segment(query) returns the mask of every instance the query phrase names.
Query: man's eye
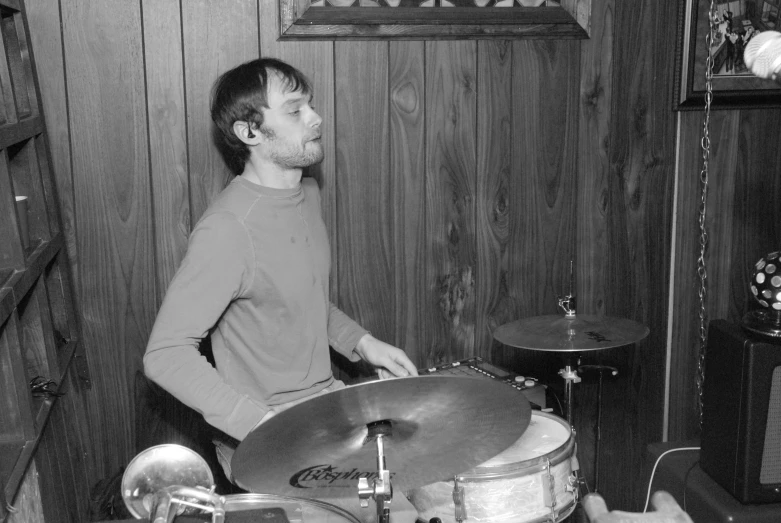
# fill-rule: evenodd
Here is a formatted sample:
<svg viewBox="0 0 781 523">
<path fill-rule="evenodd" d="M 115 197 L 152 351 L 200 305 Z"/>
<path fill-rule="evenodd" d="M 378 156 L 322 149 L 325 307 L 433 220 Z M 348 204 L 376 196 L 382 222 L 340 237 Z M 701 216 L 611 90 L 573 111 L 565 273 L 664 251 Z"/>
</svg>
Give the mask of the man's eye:
<svg viewBox="0 0 781 523">
<path fill-rule="evenodd" d="M 300 110 L 296 110 L 290 113 L 288 114 L 294 115 L 298 115 L 300 112 Z"/>
</svg>

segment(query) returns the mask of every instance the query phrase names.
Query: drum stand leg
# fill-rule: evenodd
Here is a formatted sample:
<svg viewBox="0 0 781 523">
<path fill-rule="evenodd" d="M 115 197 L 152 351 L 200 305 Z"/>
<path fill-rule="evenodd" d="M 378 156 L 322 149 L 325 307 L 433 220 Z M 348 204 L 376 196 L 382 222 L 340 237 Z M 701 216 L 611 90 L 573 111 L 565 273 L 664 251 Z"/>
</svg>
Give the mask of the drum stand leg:
<svg viewBox="0 0 781 523">
<path fill-rule="evenodd" d="M 598 492 L 599 484 L 599 460 L 601 436 L 601 413 L 603 382 L 603 375 L 605 370 L 610 370 L 612 376 L 617 376 L 618 370 L 614 367 L 603 365 L 583 365 L 578 368 L 582 372 L 589 370 L 595 370 L 599 373 L 598 384 L 597 411 L 597 418 L 595 432 L 595 448 L 594 471 L 595 475 L 594 486 L 594 492 Z"/>
</svg>

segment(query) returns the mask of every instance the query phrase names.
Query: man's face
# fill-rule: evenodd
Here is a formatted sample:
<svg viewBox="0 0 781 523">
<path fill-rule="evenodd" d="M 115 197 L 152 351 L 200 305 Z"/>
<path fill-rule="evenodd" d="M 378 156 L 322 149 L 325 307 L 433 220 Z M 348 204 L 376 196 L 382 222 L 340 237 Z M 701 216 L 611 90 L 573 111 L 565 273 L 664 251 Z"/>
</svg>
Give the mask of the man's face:
<svg viewBox="0 0 781 523">
<path fill-rule="evenodd" d="M 289 91 L 278 74 L 270 72 L 267 96 L 269 108 L 264 110 L 264 123 L 259 129 L 263 136 L 260 146 L 263 155 L 269 158 L 277 165 L 283 168 L 296 169 L 307 167 L 322 161 L 324 155 L 321 140 L 321 118 L 311 106 L 311 95 L 298 91 Z"/>
</svg>

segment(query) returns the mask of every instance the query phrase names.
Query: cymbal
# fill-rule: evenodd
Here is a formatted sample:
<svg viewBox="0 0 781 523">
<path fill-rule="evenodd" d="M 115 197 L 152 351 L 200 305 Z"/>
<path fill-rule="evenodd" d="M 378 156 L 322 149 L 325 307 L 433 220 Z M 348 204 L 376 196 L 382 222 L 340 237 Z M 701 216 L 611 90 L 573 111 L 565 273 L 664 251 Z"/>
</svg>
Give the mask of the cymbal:
<svg viewBox="0 0 781 523">
<path fill-rule="evenodd" d="M 591 351 L 627 345 L 640 341 L 650 333 L 648 327 L 628 319 L 579 314 L 572 318 L 568 318 L 562 315 L 549 315 L 526 318 L 502 325 L 494 331 L 493 336 L 497 341 L 512 347 L 543 351 L 562 352 Z"/>
<path fill-rule="evenodd" d="M 390 471 L 393 488 L 403 491 L 444 480 L 487 461 L 513 445 L 521 436 L 530 422 L 531 408 L 525 397 L 501 381 L 475 377 L 443 376 L 419 376 L 361 383 L 311 398 L 274 416 L 254 430 L 240 443 L 232 459 L 232 472 L 239 485 L 252 492 L 290 495 L 316 499 L 357 497 L 358 477 L 368 477 L 370 486 L 378 470 L 376 440 L 367 441 L 368 424 L 389 419 L 391 435 L 383 438 L 385 469 Z"/>
</svg>

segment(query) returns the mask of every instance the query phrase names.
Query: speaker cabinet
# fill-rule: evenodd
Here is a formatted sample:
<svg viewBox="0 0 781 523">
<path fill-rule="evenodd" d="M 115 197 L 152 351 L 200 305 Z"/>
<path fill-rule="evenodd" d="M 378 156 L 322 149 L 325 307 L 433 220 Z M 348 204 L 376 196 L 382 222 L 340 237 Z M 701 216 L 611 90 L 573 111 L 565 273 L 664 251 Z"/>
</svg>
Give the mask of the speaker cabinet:
<svg viewBox="0 0 781 523">
<path fill-rule="evenodd" d="M 739 326 L 723 320 L 715 320 L 709 323 L 707 348 L 704 361 L 703 412 L 700 461 L 701 468 L 740 502 L 746 504 L 781 502 L 781 341 L 749 333 Z"/>
</svg>

